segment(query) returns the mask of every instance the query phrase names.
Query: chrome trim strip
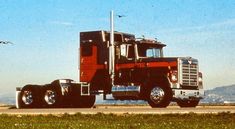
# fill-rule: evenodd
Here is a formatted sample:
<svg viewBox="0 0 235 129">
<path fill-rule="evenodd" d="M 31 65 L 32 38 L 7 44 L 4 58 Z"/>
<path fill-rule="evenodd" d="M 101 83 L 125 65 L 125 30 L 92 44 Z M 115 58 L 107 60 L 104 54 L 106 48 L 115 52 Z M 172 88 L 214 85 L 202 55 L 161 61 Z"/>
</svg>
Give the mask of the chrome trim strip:
<svg viewBox="0 0 235 129">
<path fill-rule="evenodd" d="M 113 96 L 138 96 L 140 92 L 140 86 L 128 86 L 116 85 L 112 87 L 112 92 Z"/>
</svg>

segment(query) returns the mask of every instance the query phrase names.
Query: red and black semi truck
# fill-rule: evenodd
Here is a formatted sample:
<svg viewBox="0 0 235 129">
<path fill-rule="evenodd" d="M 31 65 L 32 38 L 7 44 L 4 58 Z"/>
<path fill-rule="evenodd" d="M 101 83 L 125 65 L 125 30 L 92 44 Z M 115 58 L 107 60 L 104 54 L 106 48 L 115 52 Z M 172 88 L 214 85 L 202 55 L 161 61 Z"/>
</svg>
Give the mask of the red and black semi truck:
<svg viewBox="0 0 235 129">
<path fill-rule="evenodd" d="M 103 99 L 106 99 L 106 96 L 111 94 L 114 100 L 146 100 L 151 107 L 167 107 L 172 101 L 176 102 L 181 107 L 194 107 L 198 105 L 199 101 L 203 98 L 204 94 L 202 78 L 202 74 L 199 70 L 199 64 L 197 59 L 189 57 L 163 57 L 163 49 L 166 45 L 155 40 L 141 39 L 136 39 L 135 35 L 126 33 L 99 30 L 99 31 L 80 32 L 79 65 L 80 82 L 75 82 L 70 79 L 62 79 L 56 80 L 49 84 L 41 85 L 36 85 L 30 84 L 23 87 L 18 87 L 16 93 L 16 104 L 17 108 L 48 108 L 65 107 L 90 108 L 94 105 L 97 95 L 103 94 Z"/>
</svg>

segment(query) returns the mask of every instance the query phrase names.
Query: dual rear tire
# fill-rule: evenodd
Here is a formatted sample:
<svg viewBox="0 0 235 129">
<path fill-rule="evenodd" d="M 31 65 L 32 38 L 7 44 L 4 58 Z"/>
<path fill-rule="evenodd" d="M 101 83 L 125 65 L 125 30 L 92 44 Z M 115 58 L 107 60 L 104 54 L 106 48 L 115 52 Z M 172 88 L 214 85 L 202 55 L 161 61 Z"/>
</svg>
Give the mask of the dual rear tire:
<svg viewBox="0 0 235 129">
<path fill-rule="evenodd" d="M 76 90 L 71 93 L 70 95 L 64 96 L 62 94 L 60 90 L 60 88 L 49 85 L 47 86 L 25 85 L 27 86 L 24 86 L 18 96 L 18 107 L 21 108 L 63 108 L 67 107 L 74 108 L 89 108 L 93 107 L 94 103 L 95 103 L 96 97 L 95 95 L 85 96 L 80 96 L 80 87 L 78 86 L 74 86 Z"/>
<path fill-rule="evenodd" d="M 18 100 L 18 104 L 19 108 L 40 108 L 49 107 L 47 108 L 56 107 L 58 104 L 59 106 L 59 97 L 58 99 L 59 93 L 52 89 L 46 89 L 45 91 L 45 87 L 38 86 L 34 85 L 27 85 L 23 87 L 20 93 L 17 102 Z"/>
</svg>

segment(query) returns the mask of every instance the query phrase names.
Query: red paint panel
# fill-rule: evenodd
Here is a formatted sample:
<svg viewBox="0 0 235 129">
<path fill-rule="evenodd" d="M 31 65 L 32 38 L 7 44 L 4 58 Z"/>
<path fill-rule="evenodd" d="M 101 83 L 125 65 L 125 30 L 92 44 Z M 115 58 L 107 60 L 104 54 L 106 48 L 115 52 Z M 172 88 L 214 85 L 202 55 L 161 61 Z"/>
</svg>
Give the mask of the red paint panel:
<svg viewBox="0 0 235 129">
<path fill-rule="evenodd" d="M 145 67 L 150 68 L 157 67 L 155 68 L 160 67 L 168 67 L 168 66 L 172 67 L 177 66 L 177 61 L 173 62 L 155 62 L 139 63 L 135 63 L 121 64 L 117 64 L 116 67 L 117 70 L 121 69 L 130 68 L 147 68 Z"/>
<path fill-rule="evenodd" d="M 94 46 L 93 44 L 92 49 L 92 55 L 90 56 L 81 56 L 80 61 L 80 81 L 85 82 L 91 82 L 91 81 L 95 74 L 98 69 L 103 69 L 106 67 L 103 65 L 98 65 L 97 62 L 98 62 L 97 59 L 97 46 Z M 81 52 L 80 55 L 82 55 Z"/>
</svg>

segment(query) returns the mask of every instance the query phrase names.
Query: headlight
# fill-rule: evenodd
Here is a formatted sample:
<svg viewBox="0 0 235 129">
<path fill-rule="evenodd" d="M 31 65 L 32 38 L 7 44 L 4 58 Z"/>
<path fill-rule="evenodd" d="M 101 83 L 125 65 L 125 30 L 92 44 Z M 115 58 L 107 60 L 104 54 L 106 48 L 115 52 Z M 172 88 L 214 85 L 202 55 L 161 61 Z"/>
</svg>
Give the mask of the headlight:
<svg viewBox="0 0 235 129">
<path fill-rule="evenodd" d="M 202 77 L 199 77 L 198 79 L 199 83 L 203 81 Z"/>
<path fill-rule="evenodd" d="M 176 71 L 172 71 L 171 74 L 171 80 L 174 84 L 175 83 L 178 81 L 177 71 L 175 70 Z"/>
<path fill-rule="evenodd" d="M 198 81 L 199 83 L 203 81 L 202 74 L 200 71 L 198 74 Z"/>
</svg>

